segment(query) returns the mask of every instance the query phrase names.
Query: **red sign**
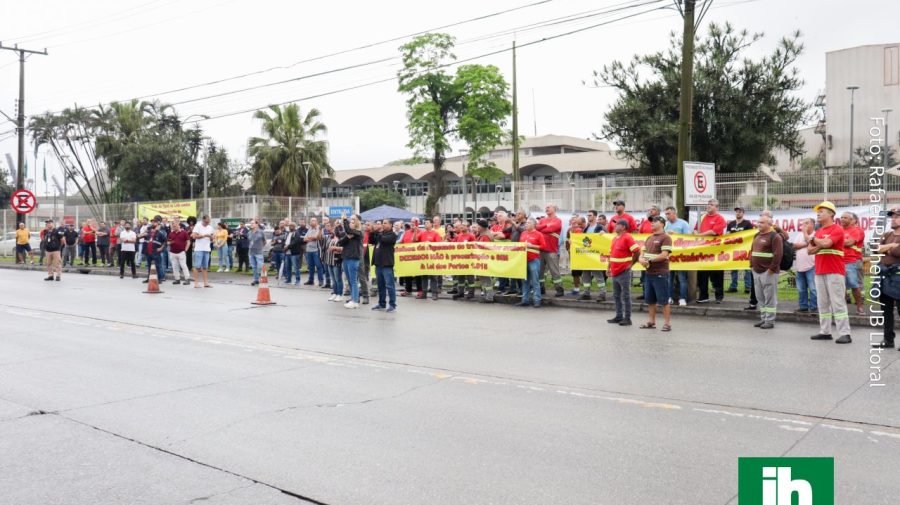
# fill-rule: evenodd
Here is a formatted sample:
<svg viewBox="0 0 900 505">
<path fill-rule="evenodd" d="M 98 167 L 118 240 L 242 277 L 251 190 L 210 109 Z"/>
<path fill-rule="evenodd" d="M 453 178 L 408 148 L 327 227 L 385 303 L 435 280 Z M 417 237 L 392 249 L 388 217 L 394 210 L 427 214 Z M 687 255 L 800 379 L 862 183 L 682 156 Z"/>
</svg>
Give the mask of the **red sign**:
<svg viewBox="0 0 900 505">
<path fill-rule="evenodd" d="M 694 184 L 695 190 L 699 193 L 704 193 L 708 187 L 706 177 L 703 172 L 697 171 L 694 176 Z"/>
<path fill-rule="evenodd" d="M 20 214 L 27 214 L 31 212 L 35 209 L 37 203 L 34 194 L 30 191 L 26 189 L 19 189 L 12 194 L 11 201 L 11 206 L 14 211 Z"/>
</svg>

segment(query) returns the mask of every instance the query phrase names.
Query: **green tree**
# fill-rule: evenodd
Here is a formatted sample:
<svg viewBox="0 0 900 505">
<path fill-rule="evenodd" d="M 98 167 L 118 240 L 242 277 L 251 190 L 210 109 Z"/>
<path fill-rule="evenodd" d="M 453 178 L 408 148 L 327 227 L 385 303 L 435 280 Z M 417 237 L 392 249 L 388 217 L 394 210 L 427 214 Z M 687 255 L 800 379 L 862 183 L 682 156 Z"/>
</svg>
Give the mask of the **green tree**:
<svg viewBox="0 0 900 505">
<path fill-rule="evenodd" d="M 308 185 L 310 194 L 317 194 L 324 176 L 332 177 L 334 172 L 328 161 L 328 145 L 326 140 L 319 138 L 327 133 L 327 127 L 319 121 L 321 114 L 318 109 L 313 108 L 303 117 L 297 104 L 290 104 L 283 108 L 277 105 L 270 106 L 268 111 L 258 110 L 253 117 L 263 122 L 261 128 L 263 136 L 250 138 L 248 142 L 248 154 L 252 160 L 251 167 L 253 184 L 258 194 L 285 196 L 305 194 L 307 173 L 303 163 L 308 161 Z"/>
<path fill-rule="evenodd" d="M 407 202 L 405 196 L 399 192 L 377 187 L 367 188 L 356 193 L 360 200 L 360 208 L 363 212 L 382 205 L 388 205 L 399 208 L 407 208 Z"/>
<path fill-rule="evenodd" d="M 761 164 L 774 164 L 773 150 L 783 147 L 793 158 L 804 153 L 797 129 L 809 116 L 810 105 L 795 95 L 803 83 L 795 64 L 803 49 L 798 32 L 781 39 L 774 50 L 768 55 L 756 60 L 741 56 L 744 51 L 762 38 L 762 34 L 735 31 L 730 23 L 721 26 L 711 23 L 704 38 L 697 37 L 695 59 L 691 154 L 692 159 L 716 163 L 717 169 L 726 172 L 748 172 L 757 170 Z M 633 58 L 628 64 L 616 61 L 594 73 L 594 85 L 618 89 L 619 97 L 606 115 L 600 136 L 615 141 L 626 158 L 637 163 L 641 171 L 648 174 L 675 174 L 676 168 L 681 61 L 681 38 L 672 33 L 668 51 Z"/>
<path fill-rule="evenodd" d="M 0 166 L 0 201 L 5 203 L 10 201 L 15 190 L 14 186 L 10 181 L 10 174 L 8 170 Z"/>
<path fill-rule="evenodd" d="M 407 146 L 414 150 L 416 157 L 427 157 L 431 159 L 434 171 L 426 204 L 426 214 L 439 212 L 438 203 L 446 193 L 442 172 L 446 156 L 454 140 L 464 141 L 470 150 L 467 174 L 482 168 L 497 167 L 489 160 L 485 160 L 486 154 L 505 138 L 504 126 L 511 112 L 511 104 L 508 97 L 508 85 L 497 67 L 490 65 L 464 65 L 458 68 L 455 75 L 447 73 L 446 68 L 456 59 L 452 51 L 455 41 L 451 35 L 437 33 L 421 35 L 401 47 L 403 67 L 398 73 L 399 91 L 407 96 L 407 115 L 410 140 Z"/>
</svg>

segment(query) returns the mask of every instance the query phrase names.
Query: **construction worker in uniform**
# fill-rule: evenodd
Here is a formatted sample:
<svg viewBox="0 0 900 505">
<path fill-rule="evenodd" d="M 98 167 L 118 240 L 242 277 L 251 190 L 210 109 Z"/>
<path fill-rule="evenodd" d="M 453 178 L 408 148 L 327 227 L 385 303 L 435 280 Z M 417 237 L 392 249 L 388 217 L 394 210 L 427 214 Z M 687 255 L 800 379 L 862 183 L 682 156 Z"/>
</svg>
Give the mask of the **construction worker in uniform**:
<svg viewBox="0 0 900 505">
<path fill-rule="evenodd" d="M 541 272 L 540 276 L 542 293 L 545 293 L 543 283 L 546 271 L 549 270 L 553 284 L 555 288 L 555 296 L 560 297 L 564 296 L 564 290 L 560 273 L 559 262 L 559 241 L 562 228 L 561 220 L 556 216 L 557 208 L 556 204 L 548 204 L 545 209 L 546 216 L 539 221 L 536 228 L 538 232 L 544 233 L 545 245 L 541 252 Z"/>
<path fill-rule="evenodd" d="M 478 276 L 476 281 L 480 284 L 482 291 L 482 297 L 480 301 L 482 303 L 493 303 L 494 301 L 493 278 L 489 276 Z M 492 242 L 493 239 L 491 235 L 489 222 L 484 219 L 479 219 L 477 222 L 478 235 L 476 239 L 477 242 Z M 474 295 L 474 286 L 471 289 Z"/>
<path fill-rule="evenodd" d="M 753 326 L 763 329 L 773 329 L 777 311 L 777 299 L 779 268 L 783 253 L 785 242 L 780 234 L 773 230 L 771 217 L 764 214 L 759 217 L 758 224 L 759 231 L 752 241 L 750 263 L 754 288 L 759 307 L 761 321 Z"/>
<path fill-rule="evenodd" d="M 844 245 L 845 235 L 842 226 L 835 222 L 836 209 L 833 203 L 825 201 L 814 207 L 820 228 L 816 231 L 808 248 L 808 253 L 815 256 L 815 277 L 820 327 L 819 333 L 811 337 L 812 340 L 832 340 L 831 327 L 833 320 L 841 336 L 834 342 L 841 344 L 851 343 L 850 327 L 845 296 L 846 292 L 845 281 Z"/>
<path fill-rule="evenodd" d="M 454 275 L 451 292 L 453 300 L 457 300 L 466 296 L 469 298 L 474 298 L 474 281 L 472 276 L 466 275 Z M 473 234 L 469 233 L 464 223 L 460 222 L 456 224 L 456 234 L 452 241 L 458 243 L 475 242 L 476 238 Z M 471 291 L 468 291 L 471 284 Z"/>
</svg>

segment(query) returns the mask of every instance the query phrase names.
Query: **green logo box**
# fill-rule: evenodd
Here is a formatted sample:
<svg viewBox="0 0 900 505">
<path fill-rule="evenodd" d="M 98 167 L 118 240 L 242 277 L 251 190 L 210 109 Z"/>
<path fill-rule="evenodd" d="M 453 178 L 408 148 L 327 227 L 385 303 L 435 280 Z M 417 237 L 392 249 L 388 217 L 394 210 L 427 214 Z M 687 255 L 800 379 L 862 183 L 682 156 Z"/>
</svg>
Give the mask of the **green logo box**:
<svg viewBox="0 0 900 505">
<path fill-rule="evenodd" d="M 804 457 L 762 458 L 741 457 L 738 463 L 738 505 L 834 505 L 834 458 Z"/>
</svg>

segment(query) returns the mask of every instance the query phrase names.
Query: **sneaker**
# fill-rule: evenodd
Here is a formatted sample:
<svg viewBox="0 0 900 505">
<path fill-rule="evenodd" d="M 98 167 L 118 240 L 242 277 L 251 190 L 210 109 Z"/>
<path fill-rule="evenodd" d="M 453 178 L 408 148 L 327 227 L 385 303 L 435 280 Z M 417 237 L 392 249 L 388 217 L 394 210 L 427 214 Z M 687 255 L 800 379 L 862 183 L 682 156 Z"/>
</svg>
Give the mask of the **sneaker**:
<svg viewBox="0 0 900 505">
<path fill-rule="evenodd" d="M 583 293 L 579 298 L 579 300 L 590 301 L 591 299 L 591 297 L 589 293 Z"/>
<path fill-rule="evenodd" d="M 678 303 L 678 305 L 683 307 L 687 306 L 687 303 L 685 299 L 680 299 Z"/>
<path fill-rule="evenodd" d="M 618 317 L 617 317 L 615 318 L 614 318 L 607 320 L 608 323 L 613 324 L 618 324 L 623 321 L 623 319 Z"/>
<path fill-rule="evenodd" d="M 668 300 L 668 304 L 671 305 L 675 304 L 674 303 L 673 299 L 670 297 Z"/>
<path fill-rule="evenodd" d="M 811 340 L 832 340 L 832 335 L 828 334 L 823 334 L 819 333 L 810 337 Z"/>
<path fill-rule="evenodd" d="M 524 301 L 524 300 L 521 302 L 514 305 L 517 306 L 526 307 L 531 305 L 533 304 L 529 301 Z"/>
<path fill-rule="evenodd" d="M 52 275 L 47 277 L 43 280 L 48 281 L 53 281 L 54 279 L 54 277 Z"/>
<path fill-rule="evenodd" d="M 622 321 L 618 323 L 621 326 L 630 326 L 632 325 L 632 321 L 629 319 L 623 319 Z"/>
<path fill-rule="evenodd" d="M 809 309 L 807 308 L 799 308 L 795 310 L 794 313 L 809 313 Z"/>
<path fill-rule="evenodd" d="M 872 347 L 877 348 L 890 348 L 890 349 L 894 348 L 894 341 L 890 341 L 884 340 L 881 342 L 872 344 Z"/>
<path fill-rule="evenodd" d="M 55 281 L 61 281 L 60 275 L 59 277 L 58 274 L 55 278 Z"/>
<path fill-rule="evenodd" d="M 715 302 L 715 304 L 719 304 L 723 303 L 723 299 L 716 299 Z"/>
<path fill-rule="evenodd" d="M 570 297 L 571 296 L 579 296 L 580 292 L 579 290 L 575 289 L 574 289 L 569 292 Z"/>
<path fill-rule="evenodd" d="M 835 341 L 836 344 L 847 344 L 852 343 L 852 339 L 850 335 L 842 335 L 836 340 Z"/>
<path fill-rule="evenodd" d="M 180 285 L 181 283 L 181 281 L 179 280 L 174 280 L 172 284 L 175 285 Z"/>
<path fill-rule="evenodd" d="M 700 299 L 696 300 L 696 303 L 701 304 L 708 303 L 710 300 L 707 298 L 703 298 L 705 299 Z"/>
<path fill-rule="evenodd" d="M 368 305 L 369 303 L 369 297 L 362 297 L 362 304 L 364 305 Z"/>
<path fill-rule="evenodd" d="M 733 288 L 730 288 L 725 292 L 730 293 L 737 293 L 738 291 L 739 290 L 735 287 L 731 287 Z"/>
<path fill-rule="evenodd" d="M 313 285 L 313 282 L 311 281 L 307 282 L 304 282 L 303 285 Z"/>
<path fill-rule="evenodd" d="M 772 329 L 774 328 L 774 324 L 770 322 L 767 322 L 762 324 L 758 327 L 761 329 Z"/>
<path fill-rule="evenodd" d="M 418 291 L 415 297 L 417 299 L 424 299 L 426 298 L 425 294 L 421 291 Z"/>
<path fill-rule="evenodd" d="M 354 302 L 351 300 L 344 304 L 344 307 L 348 309 L 354 309 L 358 308 L 358 304 Z"/>
<path fill-rule="evenodd" d="M 328 301 L 334 301 L 337 296 L 338 295 L 332 294 L 328 299 Z"/>
<path fill-rule="evenodd" d="M 386 313 L 393 313 L 397 311 L 397 308 L 395 307 L 390 307 L 386 309 Z"/>
<path fill-rule="evenodd" d="M 742 310 L 746 311 L 756 311 L 758 306 L 750 304 L 752 305 L 749 305 Z"/>
<path fill-rule="evenodd" d="M 256 286 L 260 284 L 259 283 L 258 281 L 252 281 L 250 285 L 252 286 Z"/>
<path fill-rule="evenodd" d="M 754 327 L 758 328 L 762 327 L 764 323 L 763 322 L 759 322 L 755 324 L 754 323 Z"/>
<path fill-rule="evenodd" d="M 144 283 L 149 283 L 149 279 L 145 279 L 141 282 Z"/>
<path fill-rule="evenodd" d="M 377 311 L 384 310 L 385 308 L 385 307 L 380 305 L 376 305 L 370 309 L 373 311 Z"/>
</svg>

